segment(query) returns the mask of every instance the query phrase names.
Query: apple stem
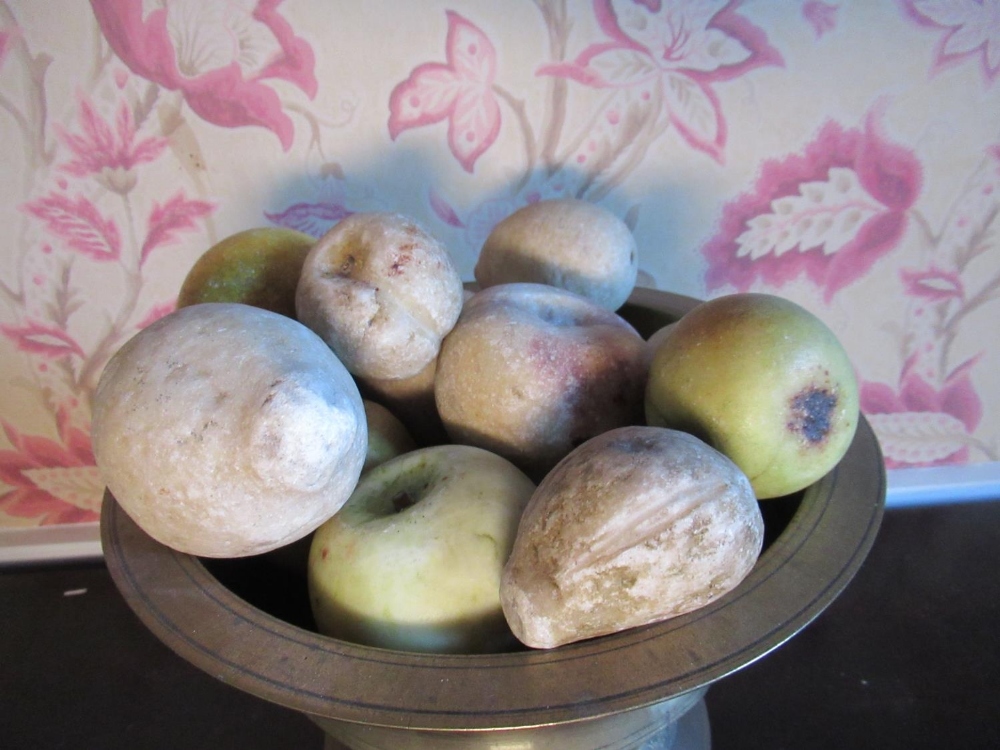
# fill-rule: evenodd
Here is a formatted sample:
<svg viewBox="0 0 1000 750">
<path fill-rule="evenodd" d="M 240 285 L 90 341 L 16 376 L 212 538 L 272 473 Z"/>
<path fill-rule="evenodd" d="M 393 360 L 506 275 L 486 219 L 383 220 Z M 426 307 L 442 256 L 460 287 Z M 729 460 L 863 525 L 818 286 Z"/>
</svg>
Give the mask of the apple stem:
<svg viewBox="0 0 1000 750">
<path fill-rule="evenodd" d="M 416 504 L 416 501 L 409 492 L 404 490 L 395 495 L 392 500 L 392 504 L 395 512 L 399 513 Z"/>
</svg>

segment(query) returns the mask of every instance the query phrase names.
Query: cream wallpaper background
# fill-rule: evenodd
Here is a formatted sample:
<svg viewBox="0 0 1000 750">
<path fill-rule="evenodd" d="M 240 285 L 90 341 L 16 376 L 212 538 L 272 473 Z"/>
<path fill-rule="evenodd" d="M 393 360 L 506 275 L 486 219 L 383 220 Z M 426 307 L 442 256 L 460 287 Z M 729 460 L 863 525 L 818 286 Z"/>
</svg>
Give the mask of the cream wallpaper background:
<svg viewBox="0 0 1000 750">
<path fill-rule="evenodd" d="M 392 209 L 410 214 L 449 245 L 466 278 L 493 223 L 531 200 L 570 195 L 601 203 L 627 220 L 639 240 L 643 284 L 703 298 L 747 288 L 783 294 L 810 308 L 835 329 L 857 365 L 865 411 L 879 435 L 889 468 L 978 465 L 1000 461 L 997 312 L 1000 304 L 1000 0 L 784 0 L 710 1 L 440 0 L 353 3 L 327 0 L 4 0 L 0 2 L 0 381 L 0 528 L 96 521 L 102 490 L 89 445 L 90 399 L 105 361 L 134 332 L 168 312 L 187 269 L 215 241 L 247 227 L 281 224 L 319 235 L 349 212 Z"/>
</svg>

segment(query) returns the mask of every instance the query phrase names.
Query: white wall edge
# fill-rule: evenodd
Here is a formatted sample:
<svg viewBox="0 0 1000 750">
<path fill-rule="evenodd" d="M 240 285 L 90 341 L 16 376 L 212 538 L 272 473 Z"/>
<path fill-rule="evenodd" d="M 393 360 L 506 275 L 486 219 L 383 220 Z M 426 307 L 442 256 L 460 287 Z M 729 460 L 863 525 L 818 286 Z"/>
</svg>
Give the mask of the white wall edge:
<svg viewBox="0 0 1000 750">
<path fill-rule="evenodd" d="M 0 529 L 0 565 L 7 564 L 42 562 L 79 561 L 91 559 L 98 560 L 103 558 L 99 526 L 98 522 L 22 528 Z"/>
<path fill-rule="evenodd" d="M 954 466 L 900 469 L 887 470 L 887 507 L 902 507 L 920 505 L 945 504 L 994 499 L 1000 499 L 1000 462 L 985 463 Z"/>
<path fill-rule="evenodd" d="M 955 503 L 1000 499 L 1000 462 L 956 466 L 887 470 L 887 508 Z M 98 522 L 55 526 L 0 529 L 0 565 L 48 562 L 99 560 L 103 558 Z"/>
</svg>

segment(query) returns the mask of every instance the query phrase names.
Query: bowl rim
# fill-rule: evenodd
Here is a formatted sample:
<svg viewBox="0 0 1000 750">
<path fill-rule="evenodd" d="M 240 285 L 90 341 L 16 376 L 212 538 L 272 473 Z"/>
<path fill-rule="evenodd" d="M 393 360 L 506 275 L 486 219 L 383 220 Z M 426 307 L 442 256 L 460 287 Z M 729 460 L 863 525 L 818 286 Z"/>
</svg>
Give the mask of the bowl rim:
<svg viewBox="0 0 1000 750">
<path fill-rule="evenodd" d="M 199 558 L 167 548 L 141 531 L 107 490 L 102 507 L 101 534 L 107 569 L 129 605 L 153 634 L 183 658 L 213 676 L 261 698 L 324 719 L 399 728 L 460 731 L 528 728 L 601 717 L 651 705 L 708 685 L 753 662 L 781 645 L 816 618 L 849 583 L 869 552 L 880 525 L 885 503 L 886 475 L 877 438 L 863 415 L 848 453 L 830 473 L 803 492 L 799 506 L 786 528 L 763 553 L 752 571 L 734 590 L 700 610 L 657 623 L 549 650 L 477 655 L 422 654 L 367 647 L 338 640 L 294 626 L 250 605 L 221 584 Z M 678 318 L 698 303 L 694 298 L 637 288 L 628 304 Z"/>
</svg>

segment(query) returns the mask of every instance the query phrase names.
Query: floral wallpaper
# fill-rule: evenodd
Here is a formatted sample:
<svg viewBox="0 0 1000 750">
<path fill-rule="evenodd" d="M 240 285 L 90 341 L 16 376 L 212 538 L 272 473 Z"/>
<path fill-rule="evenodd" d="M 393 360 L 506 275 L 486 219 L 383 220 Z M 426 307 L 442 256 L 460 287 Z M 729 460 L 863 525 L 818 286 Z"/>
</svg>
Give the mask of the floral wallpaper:
<svg viewBox="0 0 1000 750">
<path fill-rule="evenodd" d="M 547 197 L 576 196 L 605 205 L 628 221 L 640 243 L 641 284 L 702 297 L 752 289 L 782 294 L 812 309 L 838 332 L 857 366 L 864 405 L 892 469 L 1000 462 L 997 314 L 1000 302 L 1000 0 L 593 0 L 469 0 L 357 3 L 311 0 L 0 0 L 0 133 L 3 137 L 0 260 L 0 528 L 96 521 L 102 489 L 89 444 L 90 401 L 106 359 L 132 334 L 170 311 L 184 275 L 201 252 L 230 233 L 255 226 L 282 225 L 318 236 L 351 212 L 392 209 L 411 214 L 449 246 L 467 279 L 491 226 L 518 207 Z"/>
</svg>

